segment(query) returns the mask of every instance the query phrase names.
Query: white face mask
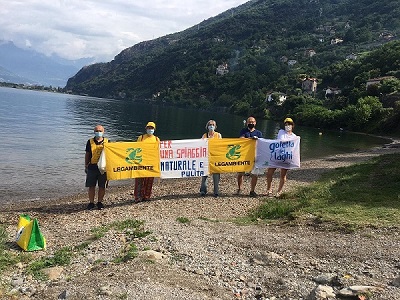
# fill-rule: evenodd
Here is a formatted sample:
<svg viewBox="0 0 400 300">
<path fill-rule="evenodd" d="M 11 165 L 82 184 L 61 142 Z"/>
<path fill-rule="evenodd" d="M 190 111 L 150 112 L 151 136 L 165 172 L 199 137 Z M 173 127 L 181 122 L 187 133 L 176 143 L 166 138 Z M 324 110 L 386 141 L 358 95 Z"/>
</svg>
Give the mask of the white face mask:
<svg viewBox="0 0 400 300">
<path fill-rule="evenodd" d="M 104 137 L 103 136 L 103 132 L 98 132 L 97 130 L 95 133 L 95 137 L 98 138 Z"/>
<path fill-rule="evenodd" d="M 153 135 L 154 133 L 154 129 L 146 129 L 146 133 L 150 135 Z"/>
<path fill-rule="evenodd" d="M 209 125 L 208 128 L 209 131 L 214 131 L 215 130 L 215 126 L 213 125 Z"/>
<path fill-rule="evenodd" d="M 285 125 L 285 131 L 287 132 L 292 131 L 292 125 Z"/>
</svg>

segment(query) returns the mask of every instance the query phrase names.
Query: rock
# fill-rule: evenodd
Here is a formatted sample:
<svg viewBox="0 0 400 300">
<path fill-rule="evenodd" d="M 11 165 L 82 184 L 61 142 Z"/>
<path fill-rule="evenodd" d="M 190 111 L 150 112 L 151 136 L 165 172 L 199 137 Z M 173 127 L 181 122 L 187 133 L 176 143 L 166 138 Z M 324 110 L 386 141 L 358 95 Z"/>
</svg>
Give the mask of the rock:
<svg viewBox="0 0 400 300">
<path fill-rule="evenodd" d="M 396 278 L 391 282 L 391 286 L 392 285 L 396 287 L 400 288 L 400 276 Z"/>
<path fill-rule="evenodd" d="M 145 250 L 147 251 L 142 251 L 139 253 L 139 257 L 141 257 L 154 261 L 160 261 L 164 259 L 164 255 L 162 253 L 152 250 Z"/>
<path fill-rule="evenodd" d="M 43 269 L 42 272 L 48 276 L 49 280 L 56 280 L 60 278 L 62 273 L 64 269 L 63 267 L 55 266 L 57 267 L 52 267 Z"/>
<path fill-rule="evenodd" d="M 336 299 L 336 295 L 335 294 L 332 287 L 324 285 L 319 285 L 312 291 L 308 299 L 311 300 L 319 300 Z"/>
<path fill-rule="evenodd" d="M 65 300 L 68 298 L 68 292 L 69 291 L 65 290 L 59 294 L 58 299 Z"/>
<path fill-rule="evenodd" d="M 324 285 L 331 283 L 335 279 L 336 275 L 331 273 L 323 273 L 325 274 L 321 274 L 313 278 L 313 282 L 314 281 L 317 283 Z"/>
</svg>

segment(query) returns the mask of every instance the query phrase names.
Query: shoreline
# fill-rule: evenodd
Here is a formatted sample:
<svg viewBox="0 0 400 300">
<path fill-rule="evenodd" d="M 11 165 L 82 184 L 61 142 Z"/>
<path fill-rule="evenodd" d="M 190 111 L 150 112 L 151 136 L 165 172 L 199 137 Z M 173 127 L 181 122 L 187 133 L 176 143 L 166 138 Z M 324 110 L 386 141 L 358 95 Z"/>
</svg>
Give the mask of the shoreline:
<svg viewBox="0 0 400 300">
<path fill-rule="evenodd" d="M 81 195 L 55 200 L 0 205 L 0 224 L 5 226 L 9 237 L 5 251 L 21 253 L 14 240 L 19 214 L 26 213 L 39 220 L 41 230 L 47 241 L 47 250 L 30 253 L 33 261 L 46 257 L 51 257 L 61 249 L 72 249 L 71 263 L 45 268 L 49 278 L 45 280 L 35 279 L 28 271 L 30 262 L 20 262 L 0 275 L 0 296 L 12 294 L 21 299 L 39 300 L 62 299 L 85 299 L 89 300 L 104 299 L 172 299 L 181 300 L 204 299 L 226 300 L 239 299 L 307 299 L 319 285 L 323 285 L 335 292 L 354 286 L 371 289 L 375 299 L 400 299 L 400 278 L 398 257 L 400 257 L 398 228 L 365 228 L 352 232 L 332 230 L 310 220 L 288 224 L 280 222 L 251 224 L 244 227 L 233 222 L 261 204 L 266 193 L 266 175 L 260 176 L 255 190 L 260 196 L 256 198 L 249 197 L 250 180 L 246 175 L 243 184 L 244 194 L 236 195 L 236 173 L 221 174 L 220 197 L 199 197 L 200 178 L 155 180 L 151 201 L 133 203 L 132 186 L 110 188 L 106 193 L 103 210 L 86 211 L 87 195 Z M 311 184 L 327 171 L 359 163 L 384 154 L 400 153 L 400 141 L 395 141 L 388 145 L 357 152 L 330 156 L 302 162 L 301 168 L 289 171 L 285 192 Z M 93 229 L 105 229 L 116 223 L 134 220 L 143 221 L 143 231 L 150 232 L 149 236 L 139 238 L 133 237 L 131 231 L 110 229 L 96 240 Z M 115 262 L 133 246 L 137 249 L 137 256 L 122 262 Z M 276 188 L 278 179 L 276 175 L 273 184 Z M 212 179 L 207 186 L 212 190 Z"/>
<path fill-rule="evenodd" d="M 392 142 L 382 145 L 367 149 L 359 150 L 353 152 L 306 160 L 302 161 L 299 169 L 290 170 L 288 174 L 288 180 L 285 186 L 285 192 L 292 190 L 301 184 L 298 178 L 304 175 L 315 180 L 324 172 L 321 168 L 326 167 L 326 171 L 336 167 L 357 163 L 368 159 L 373 156 L 396 152 L 400 152 L 400 139 L 389 137 L 384 137 Z M 78 203 L 87 204 L 87 192 L 53 198 L 28 200 L 13 200 L 0 203 L 0 210 L 13 210 L 12 206 L 26 209 L 33 208 L 38 208 L 42 206 L 55 205 L 61 205 L 64 203 Z M 192 178 L 185 178 L 167 179 L 155 178 L 153 190 L 152 200 L 156 200 L 174 197 L 174 193 L 167 193 L 163 195 L 157 190 L 164 190 L 159 186 L 165 184 L 168 188 L 165 190 L 169 191 L 181 185 L 192 187 L 192 197 L 195 198 L 199 196 L 198 191 L 201 179 L 199 176 Z M 106 191 L 103 204 L 107 205 L 107 202 L 113 203 L 118 198 L 124 197 L 127 202 L 133 199 L 134 178 L 130 184 L 128 181 L 120 185 L 117 181 L 114 186 L 112 181 Z M 223 197 L 231 196 L 235 196 L 236 184 L 236 173 L 226 173 L 221 175 L 225 180 L 221 180 L 220 187 Z M 262 183 L 259 183 L 266 177 L 265 173 L 259 176 L 259 178 L 256 190 L 260 197 L 266 196 L 265 187 L 260 187 Z M 234 189 L 228 189 L 223 187 L 224 181 L 234 185 Z M 209 190 L 212 189 L 212 180 L 208 181 Z M 314 175 L 309 174 L 311 169 L 317 169 Z M 244 181 L 245 191 L 249 188 Z M 274 182 L 278 175 L 274 174 Z"/>
</svg>

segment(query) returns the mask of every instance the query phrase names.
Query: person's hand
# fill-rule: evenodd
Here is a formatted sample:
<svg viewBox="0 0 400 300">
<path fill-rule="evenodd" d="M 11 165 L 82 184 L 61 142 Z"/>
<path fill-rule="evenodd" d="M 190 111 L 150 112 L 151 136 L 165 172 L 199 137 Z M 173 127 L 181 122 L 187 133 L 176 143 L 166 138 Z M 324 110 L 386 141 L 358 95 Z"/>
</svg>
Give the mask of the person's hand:
<svg viewBox="0 0 400 300">
<path fill-rule="evenodd" d="M 253 136 L 252 139 L 258 139 L 258 136 Z"/>
</svg>

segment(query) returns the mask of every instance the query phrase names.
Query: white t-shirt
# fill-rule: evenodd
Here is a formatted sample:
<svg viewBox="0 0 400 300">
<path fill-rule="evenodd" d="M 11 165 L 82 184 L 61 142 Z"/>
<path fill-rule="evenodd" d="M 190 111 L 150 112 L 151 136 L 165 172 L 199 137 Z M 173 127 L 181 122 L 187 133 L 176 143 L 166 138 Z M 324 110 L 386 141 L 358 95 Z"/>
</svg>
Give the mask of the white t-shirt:
<svg viewBox="0 0 400 300">
<path fill-rule="evenodd" d="M 285 131 L 286 130 L 280 129 L 278 133 L 277 138 L 279 140 L 286 140 L 292 139 L 297 136 L 296 135 L 296 134 L 292 132 L 293 133 L 289 134 Z"/>
</svg>

